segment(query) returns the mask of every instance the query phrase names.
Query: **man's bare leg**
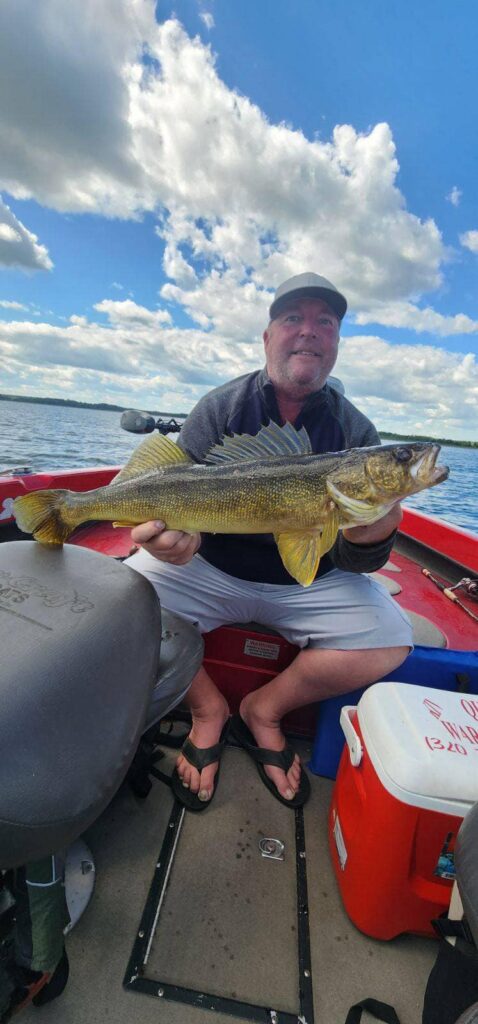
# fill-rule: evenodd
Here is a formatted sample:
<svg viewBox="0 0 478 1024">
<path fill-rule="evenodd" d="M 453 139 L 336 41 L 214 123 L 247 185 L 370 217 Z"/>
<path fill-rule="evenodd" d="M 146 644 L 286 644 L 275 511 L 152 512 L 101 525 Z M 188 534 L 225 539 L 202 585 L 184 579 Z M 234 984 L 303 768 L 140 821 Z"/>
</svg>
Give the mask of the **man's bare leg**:
<svg viewBox="0 0 478 1024">
<path fill-rule="evenodd" d="M 192 726 L 189 737 L 196 747 L 205 748 L 215 745 L 218 741 L 224 725 L 230 713 L 227 702 L 202 666 L 194 678 L 186 696 L 185 701 L 192 714 Z M 184 785 L 194 793 L 198 793 L 200 799 L 207 802 L 212 794 L 214 777 L 218 766 L 217 762 L 207 766 L 200 774 L 181 753 L 175 765 Z"/>
<path fill-rule="evenodd" d="M 274 750 L 283 750 L 285 739 L 280 727 L 281 718 L 289 711 L 323 699 L 345 693 L 375 681 L 399 666 L 410 652 L 408 646 L 378 649 L 346 651 L 308 648 L 299 653 L 289 667 L 264 686 L 246 696 L 241 703 L 240 713 L 253 734 L 259 746 Z M 200 668 L 186 697 L 193 719 L 193 726 L 189 737 L 196 746 L 204 748 L 216 744 L 229 712 L 227 703 L 203 668 Z M 202 800 L 210 799 L 217 763 L 208 766 L 200 774 L 181 754 L 177 763 L 178 773 L 192 792 L 199 792 Z M 287 773 L 275 767 L 267 767 L 266 772 L 286 799 L 292 799 L 300 785 L 300 761 L 298 757 Z"/>
<path fill-rule="evenodd" d="M 409 652 L 409 646 L 363 650 L 305 649 L 299 653 L 289 667 L 267 684 L 246 696 L 241 703 L 240 714 L 252 732 L 259 746 L 274 750 L 283 750 L 286 741 L 280 726 L 281 720 L 289 711 L 334 696 L 345 693 L 376 681 L 395 669 L 404 661 Z M 266 767 L 265 771 L 277 787 L 279 793 L 287 799 L 292 799 L 299 787 L 300 773 L 300 762 L 297 756 L 296 761 L 287 774 L 275 767 Z"/>
</svg>

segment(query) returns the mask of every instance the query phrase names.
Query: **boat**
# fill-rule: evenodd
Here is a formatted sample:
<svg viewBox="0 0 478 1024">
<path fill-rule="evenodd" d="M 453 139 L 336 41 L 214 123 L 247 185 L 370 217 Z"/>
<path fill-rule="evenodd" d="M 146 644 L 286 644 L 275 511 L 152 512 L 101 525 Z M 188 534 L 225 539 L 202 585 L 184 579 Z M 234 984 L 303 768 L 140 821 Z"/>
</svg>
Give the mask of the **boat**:
<svg viewBox="0 0 478 1024">
<path fill-rule="evenodd" d="M 101 794 L 101 812 L 81 830 L 87 852 L 80 853 L 78 888 L 96 886 L 89 906 L 67 938 L 72 977 L 62 997 L 41 1009 L 26 1009 L 25 1022 L 39 1012 L 44 1024 L 142 1020 L 142 1024 L 225 1024 L 231 1017 L 268 1024 L 344 1024 L 350 1006 L 369 996 L 394 1005 L 403 1024 L 420 1024 L 425 986 L 438 949 L 432 937 L 405 933 L 385 942 L 359 932 L 345 913 L 330 860 L 328 812 L 344 741 L 339 715 L 344 705 L 356 705 L 363 690 L 290 714 L 284 724 L 310 771 L 312 795 L 303 811 L 293 814 L 270 797 L 243 751 L 230 742 L 221 766 L 221 782 L 212 806 L 202 815 L 186 814 L 163 783 L 187 728 L 187 715 L 180 713 L 158 727 L 134 781 L 121 781 L 127 769 L 117 771 L 110 791 Z M 416 650 L 392 676 L 397 681 L 463 693 L 470 701 L 478 692 L 478 535 L 407 507 L 389 562 L 376 575 L 413 619 Z M 257 622 L 218 629 L 205 637 L 204 660 L 209 673 L 236 711 L 243 694 L 263 684 L 293 660 L 297 649 Z M 13 594 L 2 595 L 2 586 L 12 584 L 2 571 L 2 551 L 12 551 L 25 567 L 37 544 L 19 533 L 12 516 L 13 498 L 37 489 L 63 487 L 83 492 L 110 482 L 119 466 L 46 473 L 14 471 L 0 477 L 0 612 Z M 110 523 L 87 523 L 78 529 L 67 544 L 69 563 L 83 580 L 109 564 L 118 575 L 131 548 L 130 531 L 113 529 Z M 90 674 L 96 669 L 111 689 L 122 669 L 113 653 L 103 658 L 97 631 L 89 644 Z M 138 659 L 150 640 L 135 627 L 122 626 L 109 644 L 138 643 L 131 657 Z M 102 614 L 98 605 L 98 630 L 116 615 L 109 593 Z M 25 750 L 34 725 L 25 726 Z M 95 754 L 101 766 L 100 743 Z M 49 596 L 54 615 L 55 594 Z M 181 642 L 175 656 L 182 657 Z"/>
</svg>

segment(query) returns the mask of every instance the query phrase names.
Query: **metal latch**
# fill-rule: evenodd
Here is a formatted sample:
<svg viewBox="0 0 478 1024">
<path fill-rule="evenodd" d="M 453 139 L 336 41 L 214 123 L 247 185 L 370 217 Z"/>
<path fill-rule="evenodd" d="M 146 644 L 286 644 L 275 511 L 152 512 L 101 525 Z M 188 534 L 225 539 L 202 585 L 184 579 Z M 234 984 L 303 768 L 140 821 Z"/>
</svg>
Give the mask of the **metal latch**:
<svg viewBox="0 0 478 1024">
<path fill-rule="evenodd" d="M 281 840 L 273 838 L 264 838 L 259 841 L 259 848 L 262 856 L 266 858 L 283 861 L 284 859 L 284 852 L 285 848 L 284 844 Z"/>
</svg>

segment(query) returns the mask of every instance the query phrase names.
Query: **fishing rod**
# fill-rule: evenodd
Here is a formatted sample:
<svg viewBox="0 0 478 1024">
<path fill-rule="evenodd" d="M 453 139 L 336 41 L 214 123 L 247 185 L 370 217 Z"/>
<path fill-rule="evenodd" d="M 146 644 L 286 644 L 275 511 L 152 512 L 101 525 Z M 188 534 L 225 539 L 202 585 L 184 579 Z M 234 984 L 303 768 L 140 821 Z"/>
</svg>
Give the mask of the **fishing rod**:
<svg viewBox="0 0 478 1024">
<path fill-rule="evenodd" d="M 456 595 L 455 591 L 459 589 L 464 589 L 469 596 L 475 599 L 478 599 L 478 580 L 465 577 L 452 587 L 448 587 L 432 575 L 428 569 L 422 568 L 422 573 L 426 578 L 430 579 L 445 596 L 459 607 L 470 617 L 478 623 L 478 616 L 465 605 Z"/>
</svg>

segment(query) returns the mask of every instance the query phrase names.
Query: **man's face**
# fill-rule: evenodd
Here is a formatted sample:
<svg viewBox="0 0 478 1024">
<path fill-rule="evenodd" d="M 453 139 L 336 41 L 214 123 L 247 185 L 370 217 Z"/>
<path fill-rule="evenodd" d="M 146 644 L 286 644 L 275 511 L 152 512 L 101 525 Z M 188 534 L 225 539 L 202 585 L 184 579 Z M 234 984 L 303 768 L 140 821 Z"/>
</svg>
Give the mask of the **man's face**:
<svg viewBox="0 0 478 1024">
<path fill-rule="evenodd" d="M 288 304 L 276 319 L 272 322 L 263 334 L 267 369 L 271 382 L 283 392 L 290 393 L 291 397 L 309 394 L 323 386 L 337 359 L 339 336 L 339 321 L 336 315 L 324 300 L 312 298 L 303 298 Z"/>
</svg>

